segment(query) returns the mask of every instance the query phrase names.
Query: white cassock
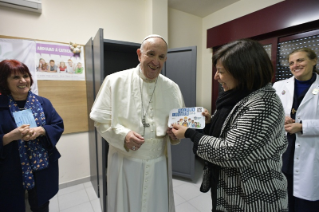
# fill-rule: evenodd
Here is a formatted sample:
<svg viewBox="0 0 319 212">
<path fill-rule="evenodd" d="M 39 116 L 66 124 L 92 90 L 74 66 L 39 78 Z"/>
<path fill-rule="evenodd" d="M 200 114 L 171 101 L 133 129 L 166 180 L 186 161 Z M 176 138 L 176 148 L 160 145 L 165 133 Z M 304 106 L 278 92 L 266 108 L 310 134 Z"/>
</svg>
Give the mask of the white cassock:
<svg viewBox="0 0 319 212">
<path fill-rule="evenodd" d="M 172 109 L 184 107 L 183 97 L 177 84 L 160 74 L 157 80 L 147 80 L 140 70 L 139 64 L 136 68 L 114 73 L 106 77 L 100 89 L 91 111 L 90 118 L 95 121 L 95 126 L 100 135 L 109 143 L 107 186 L 107 212 L 174 212 L 175 210 L 173 194 L 170 143 L 175 144 L 179 143 L 179 140 L 172 141 L 166 133 L 169 113 Z M 131 130 L 144 136 L 145 142 L 137 151 L 126 151 L 124 147 L 124 142 L 126 134 Z M 151 125 L 145 128 L 145 135 L 141 117 L 146 113 L 146 123 Z M 155 91 L 151 102 L 149 102 L 155 86 Z M 141 101 L 143 95 L 143 106 Z"/>
</svg>

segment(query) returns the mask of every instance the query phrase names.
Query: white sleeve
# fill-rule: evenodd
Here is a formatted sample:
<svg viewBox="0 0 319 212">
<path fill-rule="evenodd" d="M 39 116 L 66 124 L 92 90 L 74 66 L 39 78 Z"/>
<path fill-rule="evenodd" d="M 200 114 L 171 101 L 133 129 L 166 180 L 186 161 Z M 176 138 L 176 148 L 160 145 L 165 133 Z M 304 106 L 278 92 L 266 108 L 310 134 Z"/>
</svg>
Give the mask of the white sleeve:
<svg viewBox="0 0 319 212">
<path fill-rule="evenodd" d="M 111 89 L 109 80 L 105 79 L 98 93 L 95 101 L 91 110 L 90 118 L 95 121 L 94 125 L 101 136 L 111 145 L 121 150 L 125 151 L 124 144 L 125 137 L 130 130 L 131 130 L 119 124 L 112 125 L 112 104 Z"/>
<path fill-rule="evenodd" d="M 314 119 L 310 120 L 312 119 L 304 119 L 306 120 L 302 120 L 302 132 L 303 132 L 301 136 L 318 136 L 319 134 L 319 120 Z"/>
</svg>

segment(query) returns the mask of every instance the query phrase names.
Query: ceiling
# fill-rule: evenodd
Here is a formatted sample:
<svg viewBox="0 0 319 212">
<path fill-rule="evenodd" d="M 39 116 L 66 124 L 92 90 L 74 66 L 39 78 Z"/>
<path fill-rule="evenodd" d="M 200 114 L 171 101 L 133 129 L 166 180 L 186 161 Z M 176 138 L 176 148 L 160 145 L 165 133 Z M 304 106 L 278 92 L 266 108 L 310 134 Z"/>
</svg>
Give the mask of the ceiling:
<svg viewBox="0 0 319 212">
<path fill-rule="evenodd" d="M 185 12 L 191 14 L 201 17 L 204 17 L 219 10 L 232 4 L 240 0 L 168 0 L 168 7 Z"/>
</svg>

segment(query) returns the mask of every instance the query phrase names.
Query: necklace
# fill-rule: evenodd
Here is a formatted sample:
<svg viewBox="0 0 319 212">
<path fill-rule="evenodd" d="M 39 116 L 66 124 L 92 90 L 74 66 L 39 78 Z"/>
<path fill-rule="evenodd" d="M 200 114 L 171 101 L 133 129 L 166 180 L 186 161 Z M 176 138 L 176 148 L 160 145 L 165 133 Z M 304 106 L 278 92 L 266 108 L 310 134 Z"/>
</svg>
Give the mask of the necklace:
<svg viewBox="0 0 319 212">
<path fill-rule="evenodd" d="M 146 109 L 144 113 L 143 97 L 143 83 L 141 87 L 141 82 L 140 82 L 141 80 L 139 79 L 139 86 L 141 95 L 142 109 L 142 114 L 141 112 L 142 117 L 141 117 L 143 125 L 143 134 L 142 136 L 146 135 L 145 134 L 145 129 L 146 127 L 150 127 L 150 124 L 148 123 L 146 123 L 146 119 L 145 118 L 150 104 L 154 94 L 157 83 L 157 82 L 158 76 L 156 79 L 154 88 L 151 96 Z M 140 73 L 140 69 L 139 72 L 139 76 L 141 79 Z"/>
</svg>

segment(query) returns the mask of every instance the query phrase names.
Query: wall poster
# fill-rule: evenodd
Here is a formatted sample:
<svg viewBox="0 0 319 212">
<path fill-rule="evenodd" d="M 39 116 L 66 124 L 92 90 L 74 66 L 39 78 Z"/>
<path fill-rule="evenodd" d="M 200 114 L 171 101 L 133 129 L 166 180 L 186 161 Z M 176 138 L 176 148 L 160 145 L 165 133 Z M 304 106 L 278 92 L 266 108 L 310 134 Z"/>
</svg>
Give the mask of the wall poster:
<svg viewBox="0 0 319 212">
<path fill-rule="evenodd" d="M 81 47 L 81 52 L 76 54 L 71 51 L 70 46 L 66 44 L 62 44 L 36 41 L 36 69 L 37 79 L 40 80 L 85 80 L 84 55 L 83 47 Z"/>
</svg>

